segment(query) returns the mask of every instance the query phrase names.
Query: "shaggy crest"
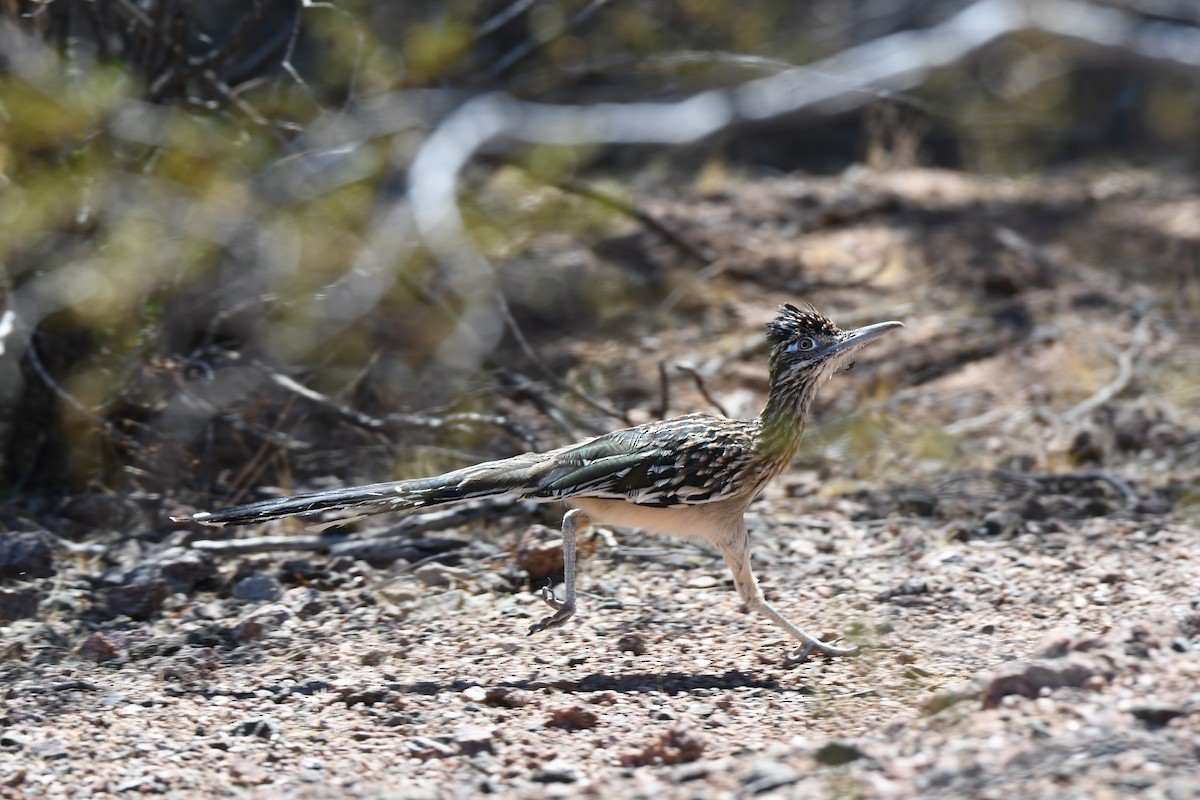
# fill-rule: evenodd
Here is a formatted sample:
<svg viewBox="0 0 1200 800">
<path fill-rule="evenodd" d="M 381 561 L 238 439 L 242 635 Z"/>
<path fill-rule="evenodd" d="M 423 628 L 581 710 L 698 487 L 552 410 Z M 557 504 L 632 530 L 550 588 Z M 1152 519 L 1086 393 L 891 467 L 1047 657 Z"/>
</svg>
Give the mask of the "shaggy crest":
<svg viewBox="0 0 1200 800">
<path fill-rule="evenodd" d="M 810 304 L 804 311 L 789 302 L 780 307 L 778 317 L 766 325 L 768 341 L 774 346 L 784 345 L 804 336 L 827 337 L 841 333 L 840 329 L 828 318 L 818 312 Z"/>
</svg>

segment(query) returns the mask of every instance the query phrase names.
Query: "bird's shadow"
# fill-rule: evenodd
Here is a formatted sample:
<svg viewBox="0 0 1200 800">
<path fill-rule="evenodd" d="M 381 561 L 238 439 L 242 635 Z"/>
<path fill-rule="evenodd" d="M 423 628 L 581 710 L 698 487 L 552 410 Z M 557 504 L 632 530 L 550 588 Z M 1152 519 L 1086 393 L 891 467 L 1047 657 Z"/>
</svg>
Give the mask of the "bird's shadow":
<svg viewBox="0 0 1200 800">
<path fill-rule="evenodd" d="M 548 689 L 568 693 L 585 693 L 608 691 L 629 694 L 669 693 L 686 692 L 698 689 L 736 689 L 755 688 L 779 690 L 783 688 L 777 680 L 760 678 L 738 670 L 731 670 L 720 674 L 671 672 L 638 672 L 621 674 L 605 673 L 593 673 L 580 676 L 565 674 L 495 681 L 491 686 L 530 691 Z M 394 686 L 397 690 L 409 693 L 430 695 L 450 691 L 463 691 L 478 684 L 460 680 L 451 682 L 423 681 Z"/>
</svg>

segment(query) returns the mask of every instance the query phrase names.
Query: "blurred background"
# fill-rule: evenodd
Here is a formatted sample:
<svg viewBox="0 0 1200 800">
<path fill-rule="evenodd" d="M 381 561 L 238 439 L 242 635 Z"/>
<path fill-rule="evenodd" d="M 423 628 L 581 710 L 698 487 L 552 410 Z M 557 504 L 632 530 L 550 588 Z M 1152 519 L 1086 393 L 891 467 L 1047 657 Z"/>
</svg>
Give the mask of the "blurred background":
<svg viewBox="0 0 1200 800">
<path fill-rule="evenodd" d="M 780 302 L 811 302 L 847 326 L 898 317 L 910 326 L 824 396 L 800 481 L 923 475 L 923 490 L 897 489 L 895 506 L 927 512 L 953 494 L 946 470 L 972 468 L 1030 473 L 1104 468 L 1145 502 L 1195 507 L 1190 481 L 1199 459 L 1197 316 L 1200 311 L 1200 202 L 1195 183 L 1200 144 L 1200 7 L 1185 0 L 1106 0 L 1038 4 L 1040 23 L 1007 33 L 1003 16 L 1021 3 L 977 3 L 975 23 L 1001 31 L 947 64 L 917 32 L 935 30 L 971 11 L 971 0 L 767 0 L 370 2 L 110 0 L 2 1 L 0 20 L 0 525 L 71 531 L 165 526 L 165 515 L 327 485 L 428 474 L 675 413 L 712 409 L 754 415 L 766 389 L 760 328 Z M 907 76 L 768 118 L 732 120 L 699 139 L 668 145 L 490 140 L 452 173 L 473 259 L 456 263 L 425 244 L 407 193 L 411 163 L 432 133 L 470 98 L 494 90 L 540 104 L 667 103 L 816 65 L 834 71 L 840 55 L 882 40 L 923 67 Z"/>
</svg>

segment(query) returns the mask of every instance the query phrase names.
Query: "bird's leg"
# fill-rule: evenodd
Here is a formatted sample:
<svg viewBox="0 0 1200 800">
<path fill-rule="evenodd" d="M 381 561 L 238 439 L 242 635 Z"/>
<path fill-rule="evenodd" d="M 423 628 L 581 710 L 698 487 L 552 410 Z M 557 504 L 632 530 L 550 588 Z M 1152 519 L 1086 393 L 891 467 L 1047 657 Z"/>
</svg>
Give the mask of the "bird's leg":
<svg viewBox="0 0 1200 800">
<path fill-rule="evenodd" d="M 588 518 L 578 509 L 572 509 L 565 513 L 562 524 L 562 531 L 564 566 L 564 599 L 561 601 L 556 598 L 550 586 L 543 587 L 540 595 L 546 604 L 555 609 L 555 613 L 545 617 L 538 622 L 530 626 L 529 634 L 564 624 L 575 612 L 576 606 L 575 577 L 576 567 L 576 541 L 577 531 L 588 526 Z"/>
<path fill-rule="evenodd" d="M 717 545 L 732 573 L 737 591 L 750 610 L 758 612 L 804 643 L 791 658 L 797 661 L 804 661 L 813 650 L 829 656 L 851 656 L 859 654 L 859 647 L 841 647 L 824 642 L 794 625 L 767 602 L 750 565 L 749 540 L 743 521 L 739 535 L 730 543 Z"/>
</svg>

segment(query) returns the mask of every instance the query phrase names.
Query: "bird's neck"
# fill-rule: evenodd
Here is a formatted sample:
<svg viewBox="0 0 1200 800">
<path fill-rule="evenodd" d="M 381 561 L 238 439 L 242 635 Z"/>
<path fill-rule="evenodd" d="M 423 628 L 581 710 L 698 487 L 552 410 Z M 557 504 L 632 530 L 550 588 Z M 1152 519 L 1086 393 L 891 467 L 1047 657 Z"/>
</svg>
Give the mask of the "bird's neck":
<svg viewBox="0 0 1200 800">
<path fill-rule="evenodd" d="M 758 448 L 769 456 L 790 461 L 797 450 L 805 429 L 807 415 L 814 393 L 804 386 L 780 385 L 773 380 L 767 404 L 758 417 Z"/>
</svg>

